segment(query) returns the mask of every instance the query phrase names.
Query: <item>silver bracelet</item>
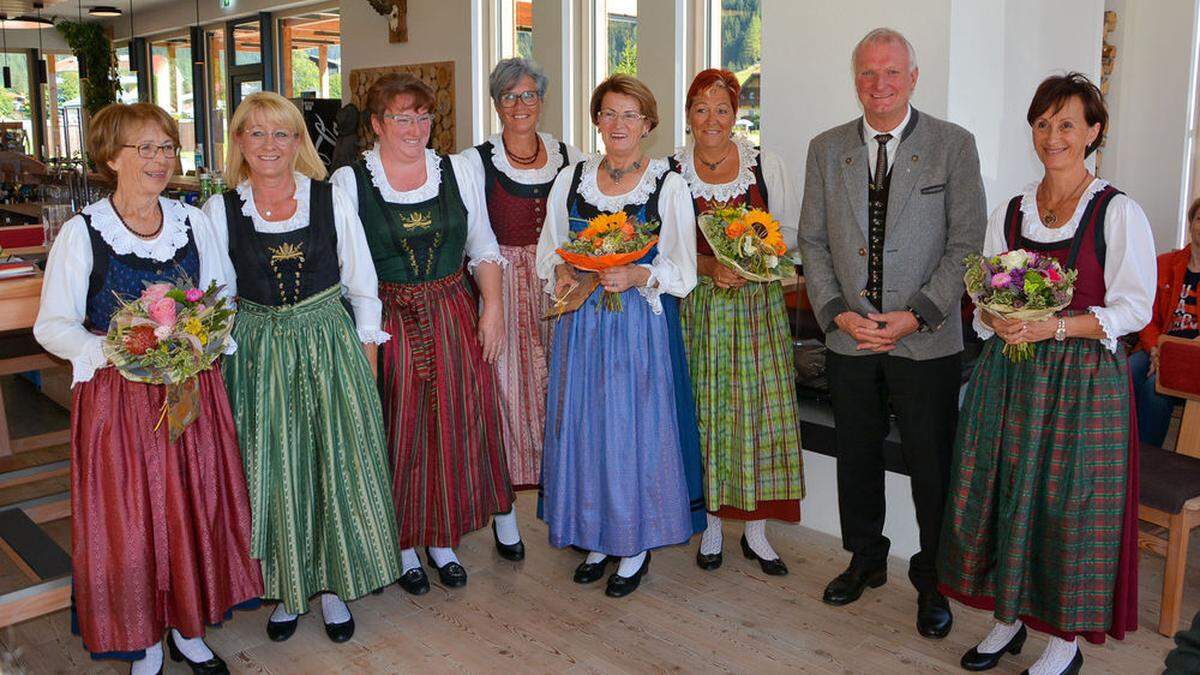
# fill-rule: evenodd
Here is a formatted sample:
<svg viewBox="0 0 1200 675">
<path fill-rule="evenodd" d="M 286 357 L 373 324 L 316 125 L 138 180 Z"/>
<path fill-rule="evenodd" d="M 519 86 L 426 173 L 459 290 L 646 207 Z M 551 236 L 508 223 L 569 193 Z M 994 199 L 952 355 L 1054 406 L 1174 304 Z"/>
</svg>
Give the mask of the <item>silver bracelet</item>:
<svg viewBox="0 0 1200 675">
<path fill-rule="evenodd" d="M 1054 339 L 1059 342 L 1063 342 L 1066 338 L 1066 321 L 1065 317 L 1059 317 L 1057 321 L 1057 327 L 1054 335 Z"/>
</svg>

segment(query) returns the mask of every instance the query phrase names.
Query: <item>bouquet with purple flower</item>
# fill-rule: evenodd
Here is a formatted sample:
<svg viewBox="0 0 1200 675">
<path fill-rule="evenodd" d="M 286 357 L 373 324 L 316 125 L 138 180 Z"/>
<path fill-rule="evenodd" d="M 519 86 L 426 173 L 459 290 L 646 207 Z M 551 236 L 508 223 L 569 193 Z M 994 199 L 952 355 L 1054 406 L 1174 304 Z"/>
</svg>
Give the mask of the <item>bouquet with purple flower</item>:
<svg viewBox="0 0 1200 675">
<path fill-rule="evenodd" d="M 988 258 L 974 253 L 965 259 L 966 271 L 964 278 L 967 292 L 979 309 L 999 318 L 1035 321 L 1050 317 L 1070 304 L 1077 274 L 1076 270 L 1063 270 L 1056 258 L 1017 248 Z M 1031 343 L 1005 345 L 1003 353 L 1013 361 L 1018 362 L 1031 356 L 1034 348 Z"/>
</svg>

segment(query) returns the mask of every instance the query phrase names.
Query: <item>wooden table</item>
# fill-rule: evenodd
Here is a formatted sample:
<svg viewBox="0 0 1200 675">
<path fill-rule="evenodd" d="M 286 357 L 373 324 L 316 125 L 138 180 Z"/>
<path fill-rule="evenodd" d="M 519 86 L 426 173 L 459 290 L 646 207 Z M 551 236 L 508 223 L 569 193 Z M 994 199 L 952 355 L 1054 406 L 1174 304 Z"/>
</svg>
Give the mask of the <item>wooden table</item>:
<svg viewBox="0 0 1200 675">
<path fill-rule="evenodd" d="M 40 296 L 42 284 L 42 277 L 40 273 L 35 275 L 10 279 L 0 280 L 0 332 L 31 329 L 35 321 L 40 303 Z"/>
</svg>

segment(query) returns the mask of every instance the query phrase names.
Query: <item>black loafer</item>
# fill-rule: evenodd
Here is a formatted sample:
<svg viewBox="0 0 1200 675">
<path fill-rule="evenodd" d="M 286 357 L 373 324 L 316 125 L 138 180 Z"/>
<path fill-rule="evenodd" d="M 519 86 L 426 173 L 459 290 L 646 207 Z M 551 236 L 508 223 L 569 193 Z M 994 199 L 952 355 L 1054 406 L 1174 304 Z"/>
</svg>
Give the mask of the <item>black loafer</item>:
<svg viewBox="0 0 1200 675">
<path fill-rule="evenodd" d="M 630 577 L 624 577 L 615 572 L 609 576 L 605 593 L 607 596 L 617 598 L 624 597 L 635 591 L 638 587 L 643 576 L 647 573 L 650 562 L 651 554 L 647 551 L 643 562 L 635 574 Z"/>
<path fill-rule="evenodd" d="M 266 631 L 268 636 L 272 641 L 281 642 L 288 640 L 294 633 L 296 629 L 299 617 L 295 617 L 288 621 L 277 622 L 269 620 L 266 627 Z"/>
<path fill-rule="evenodd" d="M 170 656 L 172 660 L 178 662 L 185 661 L 194 675 L 229 675 L 229 671 L 225 662 L 218 656 L 214 653 L 212 658 L 203 662 L 198 662 L 188 659 L 178 648 L 175 643 L 173 635 L 167 639 Z M 295 622 L 293 621 L 292 629 L 294 630 Z"/>
<path fill-rule="evenodd" d="M 719 551 L 714 554 L 705 554 L 697 550 L 696 557 L 696 563 L 699 568 L 703 570 L 714 570 L 720 568 L 723 562 L 723 554 Z"/>
<path fill-rule="evenodd" d="M 748 559 L 757 560 L 762 570 L 766 574 L 776 576 L 788 575 L 788 570 L 786 566 L 780 558 L 769 560 L 764 559 L 757 555 L 749 545 L 744 533 L 740 541 L 744 556 Z"/>
<path fill-rule="evenodd" d="M 828 604 L 836 606 L 841 606 L 857 601 L 867 587 L 876 588 L 885 584 L 887 580 L 887 571 L 886 566 L 874 567 L 858 567 L 852 566 L 833 580 L 827 586 L 823 595 L 823 601 Z"/>
<path fill-rule="evenodd" d="M 1082 651 L 1077 649 L 1077 651 L 1075 656 L 1065 669 L 1062 671 L 1060 675 L 1077 675 L 1081 671 L 1083 660 Z M 1022 675 L 1029 675 L 1029 670 L 1027 669 L 1022 671 Z"/>
<path fill-rule="evenodd" d="M 610 563 L 616 561 L 616 558 L 606 555 L 603 559 L 595 563 L 587 563 L 586 560 L 577 567 L 574 573 L 573 582 L 580 584 L 588 584 L 593 583 L 603 577 L 605 572 L 606 566 Z"/>
<path fill-rule="evenodd" d="M 996 652 L 988 653 L 979 652 L 977 648 L 973 648 L 963 655 L 959 665 L 965 670 L 975 672 L 984 671 L 994 668 L 1005 654 L 1019 655 L 1027 638 L 1027 630 L 1023 624 L 1018 631 L 1005 646 Z"/>
<path fill-rule="evenodd" d="M 466 585 L 468 578 L 465 568 L 459 562 L 450 562 L 438 568 L 429 552 L 428 546 L 425 550 L 427 559 L 437 569 L 439 578 L 442 584 L 450 588 L 458 588 Z"/>
<path fill-rule="evenodd" d="M 405 572 L 398 580 L 398 583 L 403 590 L 412 595 L 422 595 L 426 593 L 430 590 L 429 580 L 423 568 L 418 566 Z"/>
<path fill-rule="evenodd" d="M 500 541 L 496 532 L 496 525 L 494 519 L 492 525 L 495 547 L 498 553 L 501 557 L 511 561 L 520 561 L 524 559 L 525 555 L 525 548 L 523 542 L 520 540 L 514 544 L 505 544 Z"/>
<path fill-rule="evenodd" d="M 329 639 L 335 643 L 344 643 L 353 637 L 355 629 L 355 623 L 352 617 L 345 622 L 339 623 L 325 623 L 325 631 Z"/>
<path fill-rule="evenodd" d="M 917 624 L 918 633 L 925 638 L 940 639 L 948 635 L 953 624 L 953 617 L 948 602 L 944 596 L 936 591 L 919 592 L 918 599 Z"/>
</svg>

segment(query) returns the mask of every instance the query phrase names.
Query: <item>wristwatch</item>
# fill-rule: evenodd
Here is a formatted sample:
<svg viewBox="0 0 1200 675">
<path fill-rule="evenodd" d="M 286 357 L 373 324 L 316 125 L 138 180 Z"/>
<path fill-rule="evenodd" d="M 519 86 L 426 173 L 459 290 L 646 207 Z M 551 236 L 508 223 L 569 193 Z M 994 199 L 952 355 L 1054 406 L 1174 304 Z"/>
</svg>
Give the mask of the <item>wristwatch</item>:
<svg viewBox="0 0 1200 675">
<path fill-rule="evenodd" d="M 911 306 L 909 306 L 904 309 L 911 313 L 918 323 L 918 332 L 927 331 L 931 330 L 930 326 L 917 309 Z"/>
<path fill-rule="evenodd" d="M 1057 320 L 1057 327 L 1054 334 L 1054 339 L 1059 342 L 1063 342 L 1067 338 L 1066 321 L 1065 317 L 1059 317 Z"/>
</svg>

